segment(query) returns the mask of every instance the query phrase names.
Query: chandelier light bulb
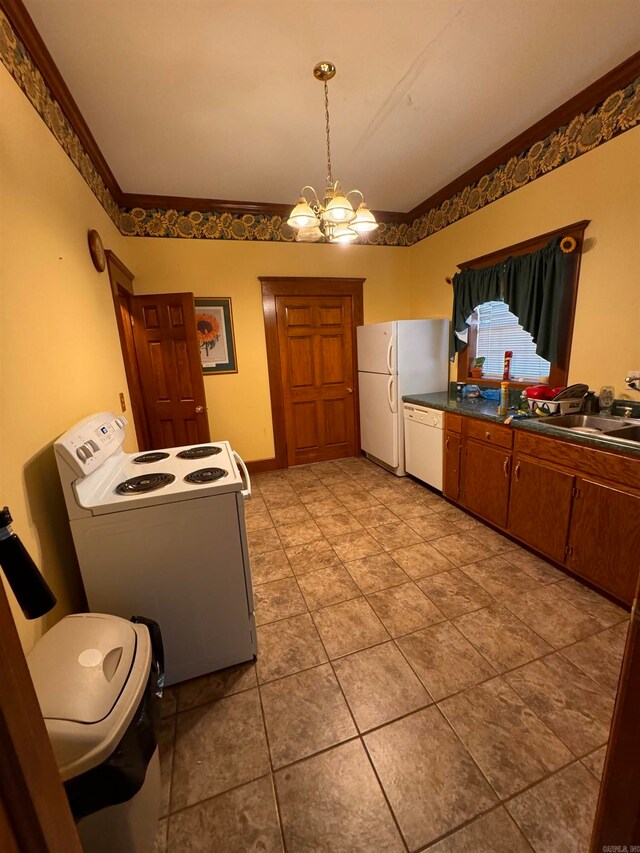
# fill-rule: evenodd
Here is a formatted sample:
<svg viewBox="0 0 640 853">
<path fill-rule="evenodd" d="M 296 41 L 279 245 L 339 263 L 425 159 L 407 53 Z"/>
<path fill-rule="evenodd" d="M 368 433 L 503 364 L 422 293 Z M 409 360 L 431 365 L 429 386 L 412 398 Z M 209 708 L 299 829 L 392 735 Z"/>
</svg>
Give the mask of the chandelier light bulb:
<svg viewBox="0 0 640 853">
<path fill-rule="evenodd" d="M 352 229 L 348 224 L 344 223 L 335 226 L 332 231 L 330 238 L 330 242 L 341 243 L 350 243 L 358 238 L 358 233 Z"/>
<path fill-rule="evenodd" d="M 301 195 L 298 203 L 293 209 L 287 222 L 287 224 L 294 228 L 314 227 L 318 225 L 319 221 L 307 200 Z"/>
<path fill-rule="evenodd" d="M 368 208 L 366 204 L 362 202 L 357 209 L 355 217 L 350 223 L 350 227 L 358 233 L 367 233 L 376 229 L 378 225 L 373 214 Z"/>
</svg>

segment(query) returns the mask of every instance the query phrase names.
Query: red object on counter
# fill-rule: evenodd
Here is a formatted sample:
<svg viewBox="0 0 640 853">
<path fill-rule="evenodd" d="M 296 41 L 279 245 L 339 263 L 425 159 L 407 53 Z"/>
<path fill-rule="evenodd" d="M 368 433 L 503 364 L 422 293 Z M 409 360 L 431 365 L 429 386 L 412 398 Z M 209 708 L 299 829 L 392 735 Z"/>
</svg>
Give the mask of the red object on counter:
<svg viewBox="0 0 640 853">
<path fill-rule="evenodd" d="M 513 351 L 505 351 L 504 356 L 503 381 L 509 380 L 510 376 L 510 365 L 513 355 Z"/>
</svg>

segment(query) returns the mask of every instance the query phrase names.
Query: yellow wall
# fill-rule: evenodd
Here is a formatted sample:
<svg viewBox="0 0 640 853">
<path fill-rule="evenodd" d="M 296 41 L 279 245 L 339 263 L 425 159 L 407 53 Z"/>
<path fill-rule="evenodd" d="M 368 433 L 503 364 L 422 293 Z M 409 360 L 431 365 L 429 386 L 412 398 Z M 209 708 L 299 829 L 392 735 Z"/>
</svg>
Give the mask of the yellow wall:
<svg viewBox="0 0 640 853">
<path fill-rule="evenodd" d="M 90 413 L 118 405 L 118 395 L 126 386 L 107 274 L 99 274 L 92 265 L 87 246 L 87 230 L 97 228 L 105 243 L 126 257 L 126 244 L 79 174 L 4 67 L 0 65 L 0 110 L 4 118 L 0 151 L 0 505 L 8 505 L 14 517 L 14 527 L 59 599 L 59 605 L 43 620 L 28 623 L 8 592 L 24 647 L 29 648 L 47 625 L 82 605 L 82 593 L 52 450 L 52 441 L 76 421 Z"/>
<path fill-rule="evenodd" d="M 580 275 L 570 369 L 570 382 L 586 382 L 597 391 L 604 384 L 614 385 L 617 395 L 640 399 L 640 395 L 625 390 L 623 380 L 630 369 L 640 369 L 640 274 L 640 130 L 639 126 L 437 233 L 410 248 L 411 313 L 451 316 L 452 291 L 443 278 L 453 275 L 458 263 L 576 221 L 590 219 Z"/>
<path fill-rule="evenodd" d="M 238 374 L 204 376 L 212 438 L 230 440 L 236 450 L 247 460 L 273 458 L 274 452 L 261 291 L 259 276 L 325 276 L 366 278 L 364 286 L 364 305 L 365 323 L 409 318 L 408 249 L 362 246 L 340 246 L 150 238 L 128 238 L 128 263 L 136 276 L 134 283 L 136 293 L 192 291 L 198 296 L 231 296 L 238 366 Z"/>
</svg>

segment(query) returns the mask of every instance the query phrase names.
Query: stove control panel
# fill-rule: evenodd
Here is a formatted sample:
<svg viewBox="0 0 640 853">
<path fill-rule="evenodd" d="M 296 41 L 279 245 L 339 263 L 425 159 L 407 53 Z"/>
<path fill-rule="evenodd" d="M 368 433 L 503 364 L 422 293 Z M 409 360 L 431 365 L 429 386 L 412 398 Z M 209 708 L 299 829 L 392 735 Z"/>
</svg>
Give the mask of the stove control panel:
<svg viewBox="0 0 640 853">
<path fill-rule="evenodd" d="M 54 445 L 56 453 L 66 460 L 78 476 L 83 477 L 95 470 L 117 451 L 123 443 L 127 421 L 124 417 L 117 417 L 112 413 L 106 412 L 91 416 L 78 423 L 58 439 Z"/>
</svg>

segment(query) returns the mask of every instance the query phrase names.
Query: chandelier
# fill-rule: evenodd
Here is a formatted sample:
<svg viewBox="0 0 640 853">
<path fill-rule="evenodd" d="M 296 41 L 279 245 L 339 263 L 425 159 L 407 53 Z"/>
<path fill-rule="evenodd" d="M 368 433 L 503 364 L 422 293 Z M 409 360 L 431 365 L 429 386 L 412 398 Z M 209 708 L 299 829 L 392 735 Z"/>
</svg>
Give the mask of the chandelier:
<svg viewBox="0 0 640 853">
<path fill-rule="evenodd" d="M 378 226 L 374 216 L 366 204 L 363 195 L 357 188 L 345 193 L 342 189 L 338 180 L 334 181 L 332 174 L 328 90 L 327 82 L 335 76 L 336 68 L 332 62 L 320 62 L 313 70 L 314 77 L 324 84 L 326 128 L 327 164 L 327 183 L 321 202 L 315 189 L 308 185 L 302 188 L 298 202 L 291 212 L 287 224 L 296 230 L 295 240 L 301 242 L 317 242 L 322 240 L 333 243 L 351 243 L 362 234 L 375 230 Z M 355 211 L 349 199 L 354 193 L 360 197 L 360 203 Z M 307 190 L 314 194 L 311 199 L 304 195 Z"/>
</svg>

